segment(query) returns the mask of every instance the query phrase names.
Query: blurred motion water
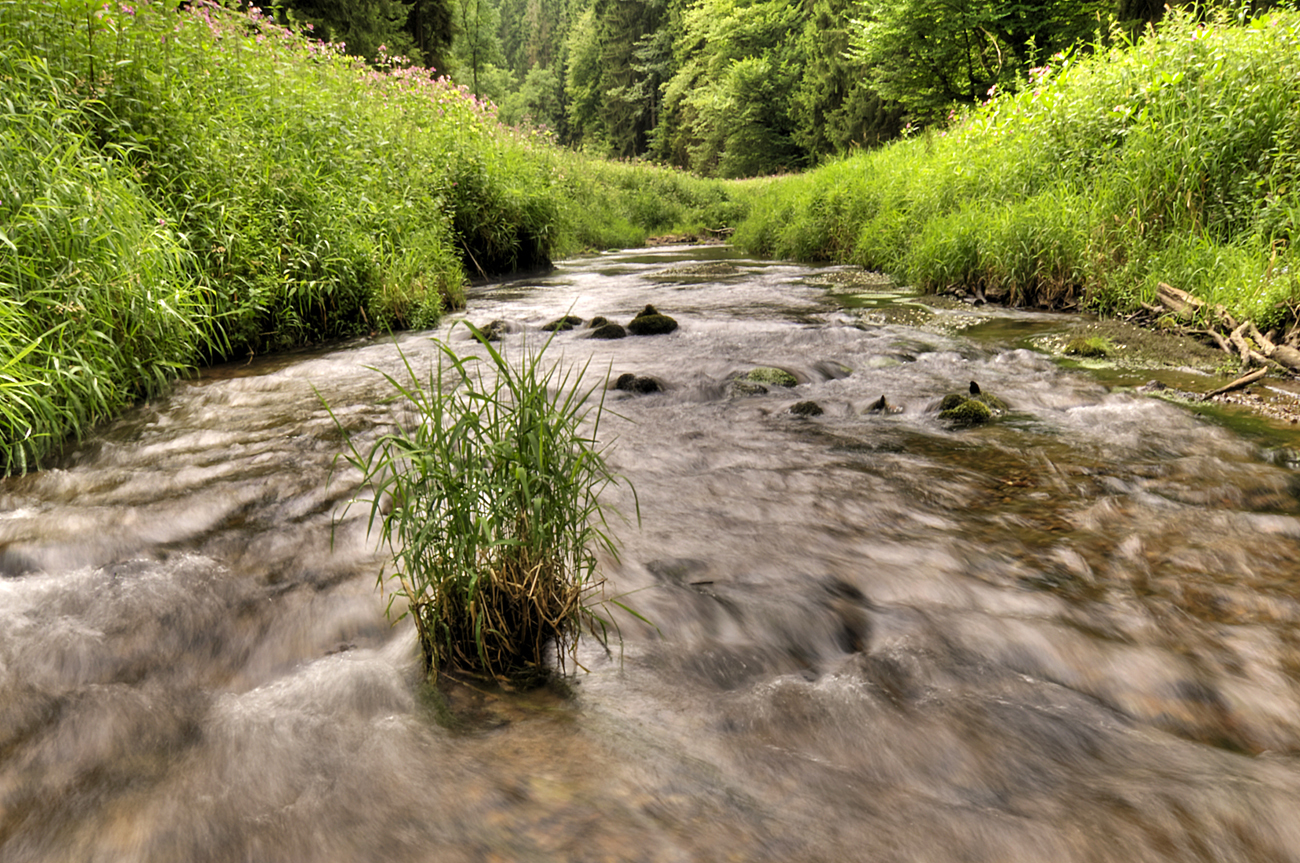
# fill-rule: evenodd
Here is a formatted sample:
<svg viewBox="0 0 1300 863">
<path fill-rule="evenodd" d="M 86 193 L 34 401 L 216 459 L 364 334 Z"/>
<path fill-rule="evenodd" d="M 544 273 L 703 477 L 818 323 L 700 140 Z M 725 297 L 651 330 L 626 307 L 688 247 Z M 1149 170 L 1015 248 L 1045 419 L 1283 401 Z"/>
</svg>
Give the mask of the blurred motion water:
<svg viewBox="0 0 1300 863">
<path fill-rule="evenodd" d="M 744 258 L 730 249 L 672 247 L 570 260 L 546 277 L 477 289 L 467 317 L 506 322 L 505 350 L 541 345 L 543 325 L 565 314 L 625 321 L 649 302 L 681 323 L 671 335 L 593 341 L 582 328 L 558 334 L 546 356 L 602 374 L 653 377 L 660 393 L 609 392 L 601 433 L 612 465 L 635 485 L 643 522 L 614 523 L 624 554 L 603 564 L 609 588 L 656 625 L 622 615 L 623 643 L 581 645 L 582 671 L 538 691 L 517 694 L 463 682 L 424 686 L 413 631 L 387 623 L 364 506 L 347 507 L 360 479 L 336 459 L 343 438 L 322 399 L 357 440 L 371 440 L 396 421 L 380 371 L 399 374 L 404 356 L 426 373 L 436 352 L 424 333 L 214 369 L 87 439 L 52 470 L 0 483 L 0 859 L 8 861 L 485 861 L 490 860 L 1263 861 L 1300 859 L 1300 490 L 1289 438 L 1246 437 L 1170 403 L 1107 387 L 1021 346 L 1025 335 L 1064 327 L 1062 317 L 999 309 L 941 308 L 893 289 L 837 290 L 827 271 Z M 987 426 L 956 427 L 938 417 L 937 400 L 974 382 L 1007 402 L 1008 414 Z M 761 365 L 789 371 L 797 386 L 739 387 L 733 378 Z M 471 350 L 462 326 L 439 334 Z M 810 400 L 822 414 L 791 413 Z"/>
</svg>

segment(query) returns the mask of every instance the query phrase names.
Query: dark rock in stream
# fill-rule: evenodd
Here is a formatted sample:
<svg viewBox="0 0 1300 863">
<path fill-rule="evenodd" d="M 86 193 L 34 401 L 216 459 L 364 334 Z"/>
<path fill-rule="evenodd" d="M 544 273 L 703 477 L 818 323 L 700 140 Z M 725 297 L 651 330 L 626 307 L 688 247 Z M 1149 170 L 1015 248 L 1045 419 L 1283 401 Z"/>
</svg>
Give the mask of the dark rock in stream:
<svg viewBox="0 0 1300 863">
<path fill-rule="evenodd" d="M 627 328 L 632 334 L 642 336 L 657 335 L 671 333 L 679 327 L 676 320 L 666 315 L 661 314 L 653 305 L 647 305 L 629 324 Z"/>
<path fill-rule="evenodd" d="M 789 410 L 790 414 L 803 417 L 812 417 L 824 414 L 824 409 L 814 401 L 808 400 L 795 403 Z"/>
<path fill-rule="evenodd" d="M 740 378 L 727 381 L 726 390 L 727 398 L 742 398 L 767 394 L 770 390 L 763 384 Z"/>
<path fill-rule="evenodd" d="M 589 334 L 589 338 L 606 340 L 623 338 L 628 334 L 622 325 L 610 322 L 606 322 L 602 325 L 594 328 Z"/>
<path fill-rule="evenodd" d="M 649 394 L 663 391 L 663 387 L 656 379 L 646 376 L 640 376 L 630 373 L 626 373 L 619 376 L 614 385 L 613 389 L 636 394 Z"/>
<path fill-rule="evenodd" d="M 493 342 L 500 341 L 505 334 L 510 331 L 510 325 L 504 320 L 497 319 L 490 322 L 479 329 L 486 341 Z"/>
<path fill-rule="evenodd" d="M 575 327 L 583 323 L 583 318 L 570 315 L 566 315 L 549 323 L 542 327 L 542 331 L 554 332 L 571 330 Z"/>
<path fill-rule="evenodd" d="M 873 414 L 895 414 L 902 413 L 904 409 L 900 406 L 896 406 L 889 403 L 885 395 L 883 393 L 880 398 L 869 407 L 866 412 Z"/>
</svg>

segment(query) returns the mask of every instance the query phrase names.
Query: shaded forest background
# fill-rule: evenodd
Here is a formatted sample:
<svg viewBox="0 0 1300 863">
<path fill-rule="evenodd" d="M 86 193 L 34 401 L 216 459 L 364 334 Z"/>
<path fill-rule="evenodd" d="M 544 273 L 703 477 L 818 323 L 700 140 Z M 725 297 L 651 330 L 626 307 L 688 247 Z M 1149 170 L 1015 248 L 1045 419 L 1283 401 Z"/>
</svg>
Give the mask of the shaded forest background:
<svg viewBox="0 0 1300 863">
<path fill-rule="evenodd" d="M 755 0 L 285 0 L 278 8 L 281 18 L 376 64 L 403 62 L 435 68 L 497 106 L 504 122 L 545 127 L 563 144 L 611 158 L 645 158 L 708 176 L 743 177 L 804 169 L 857 148 L 868 148 L 945 120 L 995 93 L 1019 90 L 1058 52 L 1133 38 L 1165 14 L 1161 0 Z M 1265 4 L 1255 3 L 1242 13 L 1257 13 Z"/>
</svg>

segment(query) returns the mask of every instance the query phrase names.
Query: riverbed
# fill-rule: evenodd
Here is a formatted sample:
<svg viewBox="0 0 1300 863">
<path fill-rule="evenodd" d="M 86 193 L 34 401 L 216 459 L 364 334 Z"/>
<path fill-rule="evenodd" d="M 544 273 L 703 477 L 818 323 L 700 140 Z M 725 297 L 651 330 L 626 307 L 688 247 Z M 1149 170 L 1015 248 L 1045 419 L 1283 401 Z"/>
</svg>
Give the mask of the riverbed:
<svg viewBox="0 0 1300 863">
<path fill-rule="evenodd" d="M 1139 379 L 1067 366 L 1035 347 L 1078 324 L 1069 316 L 931 302 L 885 283 L 860 285 L 822 269 L 748 258 L 726 247 L 667 247 L 575 258 L 544 276 L 475 288 L 467 309 L 433 333 L 407 333 L 215 368 L 95 433 L 47 471 L 0 482 L 0 859 L 7 861 L 1211 861 L 1300 860 L 1300 488 L 1295 431 L 1202 413 L 1136 389 Z M 345 432 L 363 444 L 405 420 L 382 374 L 428 373 L 437 354 L 431 335 L 479 351 L 457 319 L 503 322 L 507 354 L 544 343 L 544 325 L 564 315 L 626 322 L 649 302 L 680 323 L 671 334 L 598 341 L 582 326 L 555 335 L 545 357 L 612 381 L 627 373 L 657 381 L 658 393 L 608 392 L 599 433 L 611 466 L 631 484 L 610 490 L 621 556 L 601 559 L 607 592 L 653 624 L 617 612 L 622 638 L 581 641 L 577 667 L 538 690 L 511 691 L 467 680 L 426 684 L 412 627 L 389 621 L 359 476 L 339 459 Z M 967 426 L 940 418 L 939 400 L 974 383 L 1006 404 L 990 423 Z M 787 371 L 794 385 L 737 386 L 736 379 L 761 366 Z"/>
</svg>

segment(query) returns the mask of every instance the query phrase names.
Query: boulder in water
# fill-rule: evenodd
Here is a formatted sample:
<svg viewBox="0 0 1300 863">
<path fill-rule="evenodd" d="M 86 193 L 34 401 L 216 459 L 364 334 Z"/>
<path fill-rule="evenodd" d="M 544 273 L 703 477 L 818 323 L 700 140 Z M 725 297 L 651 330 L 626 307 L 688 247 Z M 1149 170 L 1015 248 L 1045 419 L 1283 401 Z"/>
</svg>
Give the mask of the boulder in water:
<svg viewBox="0 0 1300 863">
<path fill-rule="evenodd" d="M 671 333 L 679 327 L 675 319 L 661 313 L 652 305 L 647 305 L 628 325 L 627 330 L 635 335 L 657 335 Z"/>
<path fill-rule="evenodd" d="M 987 404 L 977 398 L 972 398 L 954 394 L 945 397 L 941 405 L 939 417 L 961 425 L 972 425 L 987 422 L 992 418 L 992 412 Z"/>
<path fill-rule="evenodd" d="M 549 323 L 541 328 L 545 331 L 553 332 L 570 330 L 583 323 L 583 319 L 579 317 L 570 315 L 566 315 Z"/>
<path fill-rule="evenodd" d="M 791 414 L 804 417 L 812 417 L 824 414 L 824 409 L 814 401 L 806 400 L 795 403 L 789 410 Z"/>
<path fill-rule="evenodd" d="M 649 394 L 663 391 L 662 385 L 654 378 L 646 376 L 640 376 L 630 373 L 625 373 L 618 377 L 613 388 L 617 390 L 637 394 Z"/>
<path fill-rule="evenodd" d="M 788 387 L 794 387 L 798 385 L 798 379 L 790 372 L 774 367 L 755 367 L 744 375 L 744 379 L 751 382 Z"/>
<path fill-rule="evenodd" d="M 885 395 L 883 395 L 869 407 L 866 412 L 874 414 L 895 414 L 903 412 L 903 408 L 889 403 Z"/>
<path fill-rule="evenodd" d="M 503 336 L 509 331 L 509 324 L 504 320 L 499 319 L 492 321 L 479 329 L 486 341 L 493 342 L 500 341 Z"/>
<path fill-rule="evenodd" d="M 726 388 L 726 393 L 729 398 L 740 398 L 752 396 L 763 395 L 768 392 L 768 388 L 763 384 L 747 380 L 743 378 L 738 378 L 728 381 Z"/>
<path fill-rule="evenodd" d="M 591 330 L 588 338 L 609 340 L 610 339 L 620 339 L 625 337 L 627 333 L 623 326 L 619 324 L 606 321 L 604 324 Z"/>
</svg>

